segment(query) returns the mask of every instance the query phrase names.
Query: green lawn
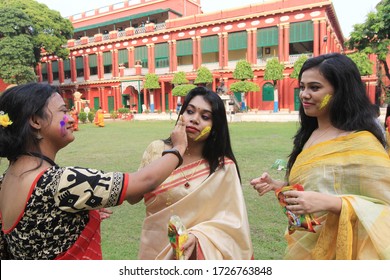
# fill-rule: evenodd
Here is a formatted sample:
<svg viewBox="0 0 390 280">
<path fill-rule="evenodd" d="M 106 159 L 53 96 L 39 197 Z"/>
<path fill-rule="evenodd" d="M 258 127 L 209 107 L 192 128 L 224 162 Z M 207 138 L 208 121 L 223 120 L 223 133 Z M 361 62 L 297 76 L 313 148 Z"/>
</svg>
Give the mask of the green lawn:
<svg viewBox="0 0 390 280">
<path fill-rule="evenodd" d="M 249 183 L 250 179 L 258 176 L 264 171 L 268 171 L 276 178 L 284 179 L 284 171 L 277 171 L 270 168 L 276 159 L 285 159 L 291 150 L 292 144 L 292 138 L 298 126 L 295 122 L 283 123 L 269 123 L 251 122 L 249 123 L 230 123 L 230 129 L 233 148 L 239 164 L 251 228 L 252 239 L 255 253 L 255 259 L 281 259 L 285 246 L 283 234 L 287 224 L 287 220 L 281 210 L 273 194 L 269 193 L 263 197 L 258 196 Z M 58 154 L 56 162 L 60 165 L 74 165 L 95 168 L 107 171 L 125 171 L 129 172 L 137 170 L 144 150 L 151 141 L 168 136 L 174 124 L 174 121 L 111 121 L 106 123 L 106 127 L 99 128 L 90 124 L 81 124 L 79 131 L 75 132 L 76 140 Z M 137 259 L 139 240 L 142 222 L 144 215 L 144 206 L 141 202 L 136 205 L 131 205 L 127 203 L 112 209 L 114 214 L 102 223 L 102 243 L 104 259 L 116 260 L 131 259 Z M 0 165 L 0 171 L 4 170 L 7 164 L 6 160 L 2 159 Z"/>
</svg>

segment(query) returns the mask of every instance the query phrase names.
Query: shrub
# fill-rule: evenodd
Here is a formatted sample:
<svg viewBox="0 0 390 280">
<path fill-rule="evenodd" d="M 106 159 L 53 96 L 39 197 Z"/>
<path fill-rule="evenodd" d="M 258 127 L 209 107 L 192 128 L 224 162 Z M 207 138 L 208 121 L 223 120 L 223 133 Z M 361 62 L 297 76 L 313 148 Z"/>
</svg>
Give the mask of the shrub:
<svg viewBox="0 0 390 280">
<path fill-rule="evenodd" d="M 84 112 L 80 112 L 78 115 L 80 121 L 84 124 L 86 123 L 87 119 L 87 114 Z"/>
<path fill-rule="evenodd" d="M 118 111 L 118 113 L 122 114 L 126 114 L 130 112 L 130 109 L 128 108 L 119 108 Z"/>
<path fill-rule="evenodd" d="M 113 119 L 117 119 L 118 117 L 118 112 L 116 111 L 111 111 L 110 113 L 110 117 Z"/>
<path fill-rule="evenodd" d="M 88 113 L 88 119 L 90 123 L 93 123 L 95 115 L 95 113 L 91 111 L 91 112 Z"/>
</svg>

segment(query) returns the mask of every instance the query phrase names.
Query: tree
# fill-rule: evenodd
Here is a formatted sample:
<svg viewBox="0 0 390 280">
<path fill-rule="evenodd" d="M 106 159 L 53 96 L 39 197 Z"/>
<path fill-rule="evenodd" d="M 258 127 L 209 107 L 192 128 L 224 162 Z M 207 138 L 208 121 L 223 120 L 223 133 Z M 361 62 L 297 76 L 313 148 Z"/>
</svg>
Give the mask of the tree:
<svg viewBox="0 0 390 280">
<path fill-rule="evenodd" d="M 153 73 L 149 73 L 145 75 L 145 77 L 144 88 L 149 90 L 150 96 L 150 108 L 151 112 L 154 112 L 154 90 L 157 89 L 161 88 L 159 82 L 159 78 L 157 74 Z"/>
<path fill-rule="evenodd" d="M 189 83 L 188 79 L 186 77 L 186 73 L 182 71 L 178 71 L 180 72 L 175 73 L 173 79 L 171 83 L 175 86 L 174 87 L 172 91 L 172 95 L 175 96 L 179 96 L 178 103 L 180 103 L 180 96 L 184 96 L 192 89 L 196 87 L 195 85 Z"/>
<path fill-rule="evenodd" d="M 197 71 L 197 76 L 194 82 L 194 84 L 201 86 L 205 86 L 208 84 L 213 82 L 213 77 L 212 73 L 208 68 L 204 66 L 200 66 Z"/>
<path fill-rule="evenodd" d="M 273 58 L 269 60 L 268 60 L 266 65 L 264 77 L 264 80 L 271 80 L 273 81 L 274 89 L 274 112 L 278 112 L 278 96 L 277 81 L 283 79 L 283 72 L 285 67 L 284 66 L 277 58 Z"/>
<path fill-rule="evenodd" d="M 296 61 L 294 64 L 293 69 L 294 69 L 293 71 L 290 75 L 291 78 L 298 79 L 299 74 L 302 67 L 304 63 L 308 58 L 306 55 L 301 55 Z"/>
<path fill-rule="evenodd" d="M 66 59 L 69 54 L 69 50 L 63 47 L 73 35 L 73 27 L 70 21 L 62 17 L 59 12 L 50 9 L 44 4 L 39 3 L 33 0 L 0 0 L 0 78 L 7 83 L 20 84 L 36 80 L 36 76 L 33 69 L 40 60 L 42 51 L 48 54 L 56 55 L 60 58 Z"/>
<path fill-rule="evenodd" d="M 376 7 L 376 11 L 369 12 L 365 22 L 361 24 L 355 24 L 353 30 L 350 35 L 350 37 L 346 44 L 350 49 L 356 49 L 366 54 L 376 54 L 379 64 L 383 66 L 384 73 L 387 78 L 390 79 L 390 75 L 389 66 L 386 60 L 389 54 L 390 36 L 390 0 L 381 0 Z M 381 71 L 377 71 L 379 86 L 385 91 L 387 95 L 390 95 L 390 91 L 386 88 L 382 78 Z"/>
<path fill-rule="evenodd" d="M 188 84 L 189 82 L 189 81 L 186 77 L 186 73 L 184 71 L 180 71 L 175 73 L 173 78 L 171 82 L 172 84 L 177 85 Z"/>
<path fill-rule="evenodd" d="M 246 109 L 246 93 L 252 91 L 256 92 L 260 90 L 259 86 L 256 83 L 248 81 L 249 79 L 253 79 L 254 75 L 253 71 L 249 62 L 245 60 L 241 60 L 237 62 L 235 69 L 233 73 L 233 78 L 240 81 L 231 84 L 230 86 L 230 90 L 234 92 L 241 92 L 242 96 L 242 102 L 241 109 L 244 110 Z"/>
<path fill-rule="evenodd" d="M 365 76 L 370 75 L 373 73 L 372 66 L 373 68 L 373 63 L 368 57 L 365 53 L 361 52 L 354 52 L 356 53 L 348 54 L 347 56 L 352 59 L 357 66 L 361 76 Z"/>
</svg>

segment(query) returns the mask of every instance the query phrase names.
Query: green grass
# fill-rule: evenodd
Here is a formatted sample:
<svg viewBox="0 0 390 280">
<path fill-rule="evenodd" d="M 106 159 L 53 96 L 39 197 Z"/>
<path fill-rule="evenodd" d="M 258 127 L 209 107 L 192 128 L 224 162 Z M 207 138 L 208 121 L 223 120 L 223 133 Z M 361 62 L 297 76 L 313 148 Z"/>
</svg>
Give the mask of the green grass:
<svg viewBox="0 0 390 280">
<path fill-rule="evenodd" d="M 232 145 L 240 167 L 243 189 L 247 207 L 255 256 L 255 259 L 281 259 L 286 245 L 283 234 L 287 224 L 287 220 L 281 210 L 273 194 L 269 193 L 262 197 L 258 196 L 249 183 L 252 178 L 257 177 L 264 171 L 268 171 L 276 178 L 283 179 L 285 173 L 270 168 L 276 159 L 286 159 L 292 147 L 292 138 L 298 126 L 295 122 L 283 123 L 271 123 L 249 122 L 247 123 L 229 123 Z M 95 168 L 107 171 L 116 171 L 131 172 L 137 170 L 144 150 L 149 143 L 155 139 L 166 138 L 174 125 L 174 121 L 113 121 L 106 123 L 106 127 L 99 128 L 90 124 L 80 124 L 80 131 L 75 132 L 76 140 L 57 155 L 57 163 L 63 166 L 72 165 Z M 102 246 L 104 259 L 116 260 L 137 259 L 141 228 L 145 210 L 142 201 L 136 205 L 129 205 L 126 201 L 123 205 L 113 208 L 114 214 L 102 223 Z M 3 158 L 0 163 L 0 172 L 4 171 L 8 162 Z"/>
</svg>

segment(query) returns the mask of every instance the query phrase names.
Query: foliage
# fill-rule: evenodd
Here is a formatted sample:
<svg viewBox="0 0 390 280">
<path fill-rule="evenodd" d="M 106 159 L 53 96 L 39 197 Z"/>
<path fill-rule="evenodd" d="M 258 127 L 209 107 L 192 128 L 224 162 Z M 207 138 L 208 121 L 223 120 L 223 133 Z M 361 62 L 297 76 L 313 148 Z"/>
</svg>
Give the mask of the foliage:
<svg viewBox="0 0 390 280">
<path fill-rule="evenodd" d="M 264 77 L 264 80 L 272 80 L 274 85 L 275 86 L 278 80 L 282 80 L 283 78 L 283 72 L 285 67 L 284 66 L 282 62 L 281 64 L 277 58 L 273 58 L 269 60 L 268 60 L 266 65 Z"/>
<path fill-rule="evenodd" d="M 175 85 L 175 86 L 172 90 L 172 95 L 175 96 L 186 96 L 188 92 L 192 89 L 196 87 L 195 85 L 189 83 L 188 79 L 186 77 L 186 73 L 182 71 L 180 71 L 175 73 L 171 83 Z"/>
<path fill-rule="evenodd" d="M 230 90 L 234 92 L 249 92 L 253 91 L 255 92 L 260 91 L 260 88 L 256 83 L 247 81 L 241 81 L 233 83 L 230 86 Z"/>
<path fill-rule="evenodd" d="M 6 83 L 19 84 L 37 80 L 33 69 L 39 61 L 41 57 L 41 50 L 65 59 L 69 54 L 69 50 L 62 47 L 73 35 L 73 27 L 70 21 L 62 17 L 58 11 L 51 10 L 44 4 L 39 3 L 33 0 L 0 0 L 0 13 L 1 17 L 0 24 L 0 76 Z"/>
<path fill-rule="evenodd" d="M 251 65 L 248 61 L 244 60 L 239 60 L 236 65 L 235 69 L 233 73 L 233 77 L 234 79 L 243 81 L 249 79 L 253 79 L 254 75 Z"/>
<path fill-rule="evenodd" d="M 301 55 L 294 64 L 293 69 L 294 67 L 294 69 L 290 76 L 291 78 L 298 79 L 299 75 L 299 73 L 304 63 L 308 58 L 306 55 Z"/>
<path fill-rule="evenodd" d="M 87 113 L 83 112 L 80 112 L 78 115 L 80 121 L 84 124 L 86 123 L 87 119 Z"/>
<path fill-rule="evenodd" d="M 95 117 L 95 113 L 92 111 L 91 110 L 88 114 L 88 121 L 91 123 L 93 123 Z"/>
<path fill-rule="evenodd" d="M 130 109 L 128 108 L 119 108 L 118 111 L 118 113 L 123 114 L 130 113 Z"/>
<path fill-rule="evenodd" d="M 233 73 L 233 78 L 240 81 L 231 84 L 230 86 L 230 90 L 234 92 L 241 92 L 246 93 L 252 91 L 259 91 L 260 89 L 258 85 L 252 82 L 246 80 L 251 79 L 255 76 L 254 75 L 253 71 L 249 62 L 245 60 L 241 60 L 237 62 L 235 69 Z"/>
<path fill-rule="evenodd" d="M 188 84 L 189 82 L 189 81 L 186 77 L 186 73 L 184 71 L 180 71 L 175 73 L 171 82 L 171 83 L 175 85 Z"/>
<path fill-rule="evenodd" d="M 378 59 L 383 66 L 386 76 L 390 79 L 389 67 L 386 60 L 389 53 L 390 37 L 390 0 L 381 0 L 376 7 L 376 11 L 369 12 L 364 23 L 354 25 L 354 30 L 350 33 L 350 38 L 345 44 L 351 49 L 357 48 L 356 49 L 363 52 L 376 54 Z"/>
<path fill-rule="evenodd" d="M 206 86 L 208 84 L 213 82 L 213 77 L 212 73 L 208 68 L 204 66 L 200 66 L 197 71 L 197 76 L 194 82 L 194 84 L 198 85 L 202 85 Z"/>
<path fill-rule="evenodd" d="M 145 77 L 144 88 L 152 90 L 154 89 L 158 89 L 160 88 L 159 79 L 158 75 L 154 73 L 149 73 L 145 75 Z"/>
<path fill-rule="evenodd" d="M 110 112 L 110 117 L 115 120 L 116 119 L 118 118 L 118 112 L 114 110 Z"/>
<path fill-rule="evenodd" d="M 189 91 L 196 87 L 195 85 L 191 84 L 183 84 L 181 85 L 175 86 L 172 91 L 172 95 L 175 96 L 186 96 Z"/>
<path fill-rule="evenodd" d="M 373 62 L 369 59 L 367 54 L 363 52 L 356 52 L 354 53 L 346 55 L 351 58 L 354 61 L 358 68 L 361 76 L 371 75 L 373 72 Z"/>
</svg>

